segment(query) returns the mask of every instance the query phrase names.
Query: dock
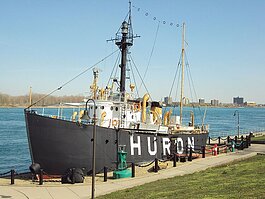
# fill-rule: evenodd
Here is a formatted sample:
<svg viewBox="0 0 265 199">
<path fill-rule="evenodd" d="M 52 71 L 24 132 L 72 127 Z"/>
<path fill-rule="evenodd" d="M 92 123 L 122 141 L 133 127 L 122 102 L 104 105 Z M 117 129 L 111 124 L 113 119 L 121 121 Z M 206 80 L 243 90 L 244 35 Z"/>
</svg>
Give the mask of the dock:
<svg viewBox="0 0 265 199">
<path fill-rule="evenodd" d="M 188 162 L 177 162 L 177 166 L 173 168 L 172 162 L 168 161 L 166 169 L 159 170 L 159 172 L 148 172 L 151 166 L 147 167 L 136 168 L 136 174 L 134 178 L 114 179 L 111 178 L 111 173 L 108 174 L 109 178 L 105 183 L 102 173 L 96 176 L 96 186 L 95 196 L 104 195 L 113 192 L 152 182 L 163 179 L 190 174 L 196 172 L 205 170 L 209 168 L 248 158 L 260 154 L 265 154 L 265 145 L 261 144 L 252 144 L 251 147 L 241 150 L 236 150 L 236 152 L 224 153 L 217 156 L 211 156 L 204 158 L 198 158 Z M 91 177 L 86 177 L 84 183 L 80 184 L 61 184 L 61 182 L 57 181 L 50 182 L 48 181 L 41 185 L 37 182 L 32 182 L 31 180 L 15 179 L 15 184 L 10 185 L 10 179 L 5 178 L 0 178 L 0 197 L 3 198 L 28 199 L 29 198 L 58 199 L 62 198 L 67 199 L 86 199 L 91 198 Z"/>
</svg>

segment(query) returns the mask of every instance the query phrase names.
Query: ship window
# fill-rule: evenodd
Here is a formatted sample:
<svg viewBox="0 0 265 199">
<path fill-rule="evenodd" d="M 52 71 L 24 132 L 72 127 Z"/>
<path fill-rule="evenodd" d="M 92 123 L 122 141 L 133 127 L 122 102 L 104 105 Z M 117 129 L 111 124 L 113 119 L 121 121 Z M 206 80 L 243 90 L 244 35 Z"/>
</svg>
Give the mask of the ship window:
<svg viewBox="0 0 265 199">
<path fill-rule="evenodd" d="M 115 110 L 118 111 L 118 107 L 115 107 Z"/>
<path fill-rule="evenodd" d="M 97 107 L 96 105 L 95 109 L 99 108 Z"/>
<path fill-rule="evenodd" d="M 93 109 L 93 106 L 90 106 L 90 109 Z"/>
<path fill-rule="evenodd" d="M 134 117 L 134 115 L 132 115 L 132 120 Z"/>
<path fill-rule="evenodd" d="M 113 110 L 113 106 L 112 107 L 111 105 L 110 110 Z"/>
<path fill-rule="evenodd" d="M 123 117 L 124 118 L 127 116 L 124 114 Z"/>
<path fill-rule="evenodd" d="M 104 109 L 104 106 L 101 106 L 101 109 Z"/>
</svg>

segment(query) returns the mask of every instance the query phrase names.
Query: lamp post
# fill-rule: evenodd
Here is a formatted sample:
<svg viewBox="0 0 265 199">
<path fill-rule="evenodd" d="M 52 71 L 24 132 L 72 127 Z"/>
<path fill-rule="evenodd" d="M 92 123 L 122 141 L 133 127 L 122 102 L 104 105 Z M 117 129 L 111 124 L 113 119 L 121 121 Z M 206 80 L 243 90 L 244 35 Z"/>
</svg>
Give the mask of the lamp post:
<svg viewBox="0 0 265 199">
<path fill-rule="evenodd" d="M 85 110 L 82 119 L 87 120 L 91 118 L 88 116 L 88 112 L 87 107 L 89 101 L 92 101 L 94 105 L 93 120 L 93 140 L 92 138 L 93 143 L 93 147 L 92 162 L 92 194 L 91 198 L 94 199 L 95 197 L 95 175 L 96 157 L 96 105 L 94 99 L 88 99 L 86 102 Z"/>
<path fill-rule="evenodd" d="M 239 119 L 239 111 L 237 109 L 234 113 L 234 115 L 235 117 L 237 112 L 238 119 L 237 123 L 238 131 L 238 137 L 239 139 L 240 132 Z"/>
</svg>

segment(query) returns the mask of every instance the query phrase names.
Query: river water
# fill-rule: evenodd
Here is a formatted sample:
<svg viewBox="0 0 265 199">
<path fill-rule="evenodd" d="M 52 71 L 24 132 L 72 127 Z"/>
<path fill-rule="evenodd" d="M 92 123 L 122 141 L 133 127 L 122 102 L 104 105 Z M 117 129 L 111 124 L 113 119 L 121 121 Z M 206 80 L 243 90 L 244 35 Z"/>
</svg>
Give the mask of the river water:
<svg viewBox="0 0 265 199">
<path fill-rule="evenodd" d="M 18 172 L 24 172 L 28 171 L 28 168 L 31 163 L 25 126 L 24 113 L 22 108 L 0 108 L 0 174 L 9 171 L 10 169 L 14 169 Z M 265 108 L 208 108 L 206 111 L 205 124 L 209 124 L 210 128 L 210 137 L 216 137 L 220 136 L 224 137 L 230 135 L 237 135 L 238 115 L 239 113 L 239 119 L 240 133 L 259 132 L 265 130 Z M 203 109 L 195 111 L 195 123 L 201 123 L 205 110 Z M 189 118 L 191 108 L 184 108 L 184 118 Z M 57 109 L 50 109 L 45 112 L 47 114 L 57 114 Z M 70 113 L 74 110 L 70 109 L 64 111 L 65 114 Z M 178 114 L 178 109 L 174 109 L 172 114 Z M 184 119 L 183 123 L 188 122 L 188 119 Z M 40 108 L 38 111 L 42 111 Z M 167 107 L 164 111 L 169 108 Z"/>
</svg>

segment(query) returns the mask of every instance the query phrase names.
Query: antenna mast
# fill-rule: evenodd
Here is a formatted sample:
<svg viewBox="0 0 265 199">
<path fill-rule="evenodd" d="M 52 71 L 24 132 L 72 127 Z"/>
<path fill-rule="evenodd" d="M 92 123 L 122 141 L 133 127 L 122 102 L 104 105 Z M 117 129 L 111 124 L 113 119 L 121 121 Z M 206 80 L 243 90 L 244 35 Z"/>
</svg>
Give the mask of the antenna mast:
<svg viewBox="0 0 265 199">
<path fill-rule="evenodd" d="M 183 105 L 184 89 L 184 72 L 185 62 L 184 64 L 185 60 L 185 23 L 183 23 L 182 40 L 182 59 L 181 64 L 182 68 L 181 83 L 181 87 L 180 104 L 180 125 L 182 125 L 182 120 L 183 116 L 182 111 L 183 113 Z"/>
</svg>

